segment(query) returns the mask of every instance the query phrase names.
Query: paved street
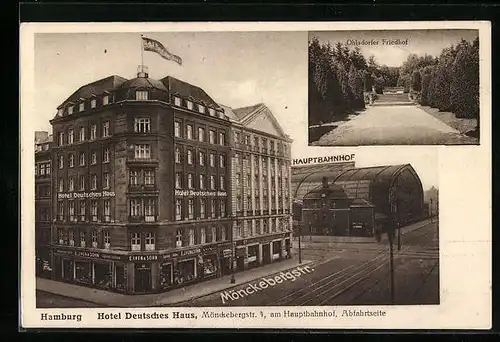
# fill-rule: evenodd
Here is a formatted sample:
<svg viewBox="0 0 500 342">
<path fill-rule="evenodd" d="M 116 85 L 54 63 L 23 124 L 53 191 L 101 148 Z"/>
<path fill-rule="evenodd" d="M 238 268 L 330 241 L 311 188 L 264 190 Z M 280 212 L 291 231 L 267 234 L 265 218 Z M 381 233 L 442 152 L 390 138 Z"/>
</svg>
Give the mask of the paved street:
<svg viewBox="0 0 500 342">
<path fill-rule="evenodd" d="M 285 280 L 286 273 L 276 273 L 223 292 L 214 294 L 181 304 L 192 306 L 225 306 L 302 305 L 378 305 L 391 304 L 389 254 L 389 249 L 386 240 L 378 244 L 338 244 L 329 248 L 328 244 L 316 243 L 304 243 L 304 253 L 309 260 L 316 256 L 316 261 L 303 272 L 294 268 L 292 273 L 301 275 L 295 278 L 291 276 Z M 395 304 L 439 304 L 439 274 L 437 228 L 435 223 L 428 223 L 401 236 L 402 248 L 399 252 L 395 246 Z M 255 285 L 259 288 L 262 280 L 269 284 L 263 289 L 255 289 Z M 279 283 L 275 280 L 285 279 Z M 254 285 L 252 291 L 248 290 Z"/>
<path fill-rule="evenodd" d="M 370 106 L 364 111 L 356 115 L 351 115 L 349 120 L 337 123 L 338 127 L 325 134 L 317 141 L 311 145 L 333 145 L 340 146 L 375 145 L 400 145 L 455 144 L 471 144 L 478 143 L 475 139 L 468 137 L 414 105 L 385 102 Z"/>
</svg>

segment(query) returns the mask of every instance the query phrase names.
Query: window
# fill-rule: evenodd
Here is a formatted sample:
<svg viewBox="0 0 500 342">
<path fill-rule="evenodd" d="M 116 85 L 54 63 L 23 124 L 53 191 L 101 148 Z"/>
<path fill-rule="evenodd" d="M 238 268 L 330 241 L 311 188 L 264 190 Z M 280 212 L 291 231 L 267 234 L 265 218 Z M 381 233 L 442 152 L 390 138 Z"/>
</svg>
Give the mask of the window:
<svg viewBox="0 0 500 342">
<path fill-rule="evenodd" d="M 204 166 L 205 164 L 205 154 L 203 152 L 199 152 L 199 164 L 200 166 Z"/>
<path fill-rule="evenodd" d="M 80 189 L 81 191 L 85 190 L 85 176 L 81 175 L 80 178 L 80 182 L 79 180 L 80 185 Z"/>
<path fill-rule="evenodd" d="M 218 112 L 219 119 L 220 117 L 221 119 L 224 118 L 224 112 L 221 110 L 216 111 Z"/>
<path fill-rule="evenodd" d="M 139 171 L 135 170 L 131 170 L 130 173 L 129 182 L 130 180 L 130 185 L 134 186 L 138 185 L 139 173 Z"/>
<path fill-rule="evenodd" d="M 200 218 L 205 218 L 206 212 L 206 200 L 204 199 L 200 199 Z"/>
<path fill-rule="evenodd" d="M 176 220 L 181 220 L 182 218 L 182 200 L 180 199 L 176 199 Z"/>
<path fill-rule="evenodd" d="M 104 95 L 103 98 L 103 105 L 108 105 L 109 103 L 109 95 Z"/>
<path fill-rule="evenodd" d="M 62 116 L 63 114 L 63 108 L 59 108 L 57 112 L 58 117 L 59 116 Z"/>
<path fill-rule="evenodd" d="M 109 161 L 109 148 L 105 148 L 104 150 L 103 157 L 103 161 L 104 163 L 108 163 Z"/>
<path fill-rule="evenodd" d="M 151 150 L 150 145 L 144 144 L 137 144 L 139 145 L 135 145 L 135 158 L 138 159 L 150 159 L 151 157 Z"/>
<path fill-rule="evenodd" d="M 216 203 L 214 199 L 212 199 L 211 202 L 211 217 L 214 218 L 216 217 Z"/>
<path fill-rule="evenodd" d="M 226 240 L 226 231 L 223 227 L 223 229 L 221 229 L 221 239 L 222 241 Z"/>
<path fill-rule="evenodd" d="M 153 198 L 146 198 L 145 201 L 144 209 L 145 221 L 148 222 L 154 222 L 156 219 L 156 200 Z"/>
<path fill-rule="evenodd" d="M 182 232 L 180 229 L 176 231 L 176 247 L 182 247 Z"/>
<path fill-rule="evenodd" d="M 150 132 L 151 128 L 151 125 L 150 118 L 135 118 L 135 122 L 134 127 L 135 132 L 144 133 Z"/>
<path fill-rule="evenodd" d="M 85 164 L 85 152 L 81 152 L 80 155 L 80 166 L 84 166 Z"/>
<path fill-rule="evenodd" d="M 181 130 L 181 126 L 180 122 L 176 121 L 175 120 L 174 127 L 174 131 L 175 137 L 181 137 L 181 133 L 180 135 Z"/>
<path fill-rule="evenodd" d="M 246 146 L 247 145 L 250 145 L 250 136 L 249 135 L 245 135 L 245 139 L 244 137 L 245 141 Z"/>
<path fill-rule="evenodd" d="M 217 228 L 216 226 L 212 226 L 211 228 L 211 232 L 212 242 L 216 242 L 217 240 Z"/>
<path fill-rule="evenodd" d="M 105 121 L 103 122 L 102 131 L 103 129 L 102 134 L 102 136 L 105 137 L 109 137 L 110 133 L 109 130 L 110 126 L 109 121 Z"/>
<path fill-rule="evenodd" d="M 193 126 L 189 124 L 187 125 L 186 126 L 186 138 L 189 139 L 193 139 Z"/>
<path fill-rule="evenodd" d="M 85 231 L 81 231 L 80 234 L 80 246 L 82 247 L 86 247 L 86 233 Z"/>
<path fill-rule="evenodd" d="M 104 189 L 108 189 L 110 186 L 110 181 L 109 172 L 104 172 L 103 175 L 103 187 Z"/>
<path fill-rule="evenodd" d="M 225 156 L 223 155 L 219 155 L 219 167 L 224 168 L 225 166 Z"/>
<path fill-rule="evenodd" d="M 64 133 L 60 132 L 62 133 L 59 133 L 59 146 L 65 145 L 64 144 Z"/>
<path fill-rule="evenodd" d="M 193 174 L 189 173 L 188 176 L 188 184 L 187 184 L 189 189 L 193 189 L 194 188 L 193 181 Z"/>
<path fill-rule="evenodd" d="M 174 97 L 174 105 L 179 106 L 181 106 L 181 98 L 177 97 Z"/>
<path fill-rule="evenodd" d="M 225 217 L 226 216 L 225 209 L 225 200 L 220 200 L 220 215 L 221 217 Z"/>
<path fill-rule="evenodd" d="M 68 113 L 69 115 L 73 114 L 73 111 L 74 107 L 73 106 L 69 106 L 68 109 Z"/>
<path fill-rule="evenodd" d="M 91 127 L 90 141 L 91 140 L 95 140 L 97 136 L 97 125 L 93 124 Z"/>
<path fill-rule="evenodd" d="M 68 182 L 68 191 L 74 191 L 74 179 L 73 177 L 69 177 Z"/>
<path fill-rule="evenodd" d="M 70 246 L 74 246 L 75 245 L 74 242 L 74 233 L 73 229 L 69 229 L 68 234 L 69 244 Z"/>
<path fill-rule="evenodd" d="M 205 113 L 205 108 L 202 104 L 198 104 L 198 109 L 199 113 Z"/>
<path fill-rule="evenodd" d="M 239 143 L 240 141 L 240 133 L 236 132 L 234 136 L 234 141 L 235 143 Z"/>
<path fill-rule="evenodd" d="M 83 221 L 86 219 L 86 202 L 85 200 L 81 200 L 79 201 L 80 209 L 80 220 Z"/>
<path fill-rule="evenodd" d="M 216 189 L 215 182 L 215 177 L 214 175 L 210 175 L 210 188 L 211 190 L 215 190 Z"/>
<path fill-rule="evenodd" d="M 97 163 L 97 154 L 94 150 L 91 154 L 91 164 L 94 165 Z"/>
<path fill-rule="evenodd" d="M 134 216 L 135 217 L 140 216 L 140 199 L 131 199 L 130 202 L 130 216 Z"/>
<path fill-rule="evenodd" d="M 74 142 L 74 131 L 73 129 L 69 129 L 68 132 L 68 144 L 73 144 Z"/>
<path fill-rule="evenodd" d="M 68 200 L 68 209 L 69 219 L 70 221 L 74 221 L 76 220 L 75 211 L 75 205 L 74 200 L 70 200 L 69 202 Z"/>
<path fill-rule="evenodd" d="M 181 163 L 181 153 L 179 148 L 176 148 L 175 151 L 175 162 L 177 163 Z"/>
<path fill-rule="evenodd" d="M 96 174 L 92 174 L 91 177 L 91 188 L 92 190 L 96 190 L 97 188 L 97 176 Z"/>
<path fill-rule="evenodd" d="M 79 104 L 79 111 L 84 111 L 84 107 L 85 107 L 83 102 Z"/>
<path fill-rule="evenodd" d="M 221 175 L 220 178 L 220 190 L 225 190 L 225 176 Z"/>
<path fill-rule="evenodd" d="M 209 115 L 211 116 L 215 116 L 215 109 L 211 108 L 209 108 Z"/>
<path fill-rule="evenodd" d="M 110 232 L 108 231 L 104 231 L 104 239 L 103 237 L 104 243 L 104 247 L 105 249 L 109 249 L 111 246 L 110 236 Z"/>
<path fill-rule="evenodd" d="M 209 141 L 211 144 L 215 144 L 215 131 L 211 130 L 209 132 Z"/>
<path fill-rule="evenodd" d="M 205 176 L 204 174 L 200 174 L 200 176 L 198 177 L 200 177 L 199 181 L 200 185 L 200 189 L 205 189 Z"/>
<path fill-rule="evenodd" d="M 131 250 L 134 251 L 140 251 L 141 249 L 141 243 L 140 234 L 138 233 L 131 233 Z"/>
<path fill-rule="evenodd" d="M 182 189 L 182 173 L 178 172 L 177 171 L 175 181 L 176 189 Z"/>
<path fill-rule="evenodd" d="M 205 132 L 204 128 L 199 127 L 198 130 L 198 141 L 203 142 L 205 141 Z"/>
<path fill-rule="evenodd" d="M 51 165 L 52 164 L 48 163 L 46 165 L 46 174 L 49 175 L 51 174 Z"/>
<path fill-rule="evenodd" d="M 79 136 L 79 141 L 81 142 L 85 141 L 85 127 L 81 127 L 80 129 Z"/>
<path fill-rule="evenodd" d="M 215 167 L 215 154 L 211 153 L 210 154 L 210 165 L 211 167 Z"/>
<path fill-rule="evenodd" d="M 188 244 L 191 246 L 195 244 L 195 233 L 193 228 L 191 228 L 188 230 L 188 234 L 189 240 Z"/>
<path fill-rule="evenodd" d="M 147 185 L 154 185 L 155 183 L 155 174 L 154 170 L 145 170 L 144 173 L 144 184 Z"/>
<path fill-rule="evenodd" d="M 70 153 L 72 154 L 69 154 L 69 167 L 74 167 L 74 154 Z"/>
<path fill-rule="evenodd" d="M 205 244 L 206 242 L 206 230 L 205 228 L 201 228 L 200 231 L 200 242 L 201 244 Z"/>
<path fill-rule="evenodd" d="M 187 163 L 190 165 L 194 164 L 193 163 L 193 152 L 192 150 L 188 150 L 187 153 Z"/>
<path fill-rule="evenodd" d="M 96 200 L 92 200 L 91 203 L 91 211 L 92 221 L 97 221 L 98 213 L 98 201 Z"/>
<path fill-rule="evenodd" d="M 225 145 L 225 134 L 221 132 L 219 134 L 219 144 L 223 146 Z"/>
<path fill-rule="evenodd" d="M 108 199 L 104 200 L 104 220 L 105 222 L 109 222 L 110 221 L 111 211 L 110 205 L 110 201 L 111 200 Z"/>
<path fill-rule="evenodd" d="M 137 90 L 135 94 L 135 99 L 143 101 L 148 100 L 148 91 L 141 90 Z"/>
<path fill-rule="evenodd" d="M 192 110 L 193 108 L 193 102 L 188 100 L 187 99 L 186 104 L 188 109 Z"/>
<path fill-rule="evenodd" d="M 188 202 L 188 217 L 189 219 L 193 219 L 194 217 L 194 199 L 189 199 Z"/>
<path fill-rule="evenodd" d="M 91 108 L 95 108 L 96 106 L 96 99 L 92 99 L 90 103 L 91 103 Z"/>
<path fill-rule="evenodd" d="M 98 248 L 98 233 L 95 229 L 94 231 L 93 229 L 91 238 L 92 240 L 92 248 Z"/>
<path fill-rule="evenodd" d="M 59 184 L 58 188 L 59 192 L 63 192 L 64 190 L 64 179 L 62 178 L 59 179 Z"/>
<path fill-rule="evenodd" d="M 147 232 L 145 235 L 145 250 L 150 251 L 155 250 L 155 234 L 152 232 Z"/>
<path fill-rule="evenodd" d="M 64 167 L 64 156 L 59 156 L 59 169 L 65 168 Z"/>
<path fill-rule="evenodd" d="M 65 220 L 64 219 L 64 201 L 60 200 L 59 202 L 58 200 L 58 207 L 59 221 Z"/>
</svg>

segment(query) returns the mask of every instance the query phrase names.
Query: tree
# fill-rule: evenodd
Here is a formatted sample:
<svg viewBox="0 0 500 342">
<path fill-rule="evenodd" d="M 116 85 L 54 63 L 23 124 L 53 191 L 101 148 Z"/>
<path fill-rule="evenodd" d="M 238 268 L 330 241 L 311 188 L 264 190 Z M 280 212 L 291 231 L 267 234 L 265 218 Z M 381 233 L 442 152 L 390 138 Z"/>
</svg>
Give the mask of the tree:
<svg viewBox="0 0 500 342">
<path fill-rule="evenodd" d="M 411 80 L 411 89 L 414 91 L 418 92 L 421 90 L 421 86 L 422 78 L 420 72 L 417 70 L 413 72 Z"/>
<path fill-rule="evenodd" d="M 431 79 L 431 75 L 429 74 L 424 74 L 422 77 L 421 95 L 420 100 L 420 104 L 425 106 L 429 105 L 429 90 Z"/>
</svg>

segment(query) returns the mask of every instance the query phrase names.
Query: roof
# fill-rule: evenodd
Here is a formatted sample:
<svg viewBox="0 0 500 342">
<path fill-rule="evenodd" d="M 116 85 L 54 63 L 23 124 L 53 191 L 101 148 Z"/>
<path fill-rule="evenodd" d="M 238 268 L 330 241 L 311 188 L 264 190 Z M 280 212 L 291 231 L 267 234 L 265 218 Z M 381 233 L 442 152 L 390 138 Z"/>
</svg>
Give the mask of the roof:
<svg viewBox="0 0 500 342">
<path fill-rule="evenodd" d="M 106 91 L 111 91 L 117 88 L 128 80 L 118 75 L 113 75 L 85 85 L 81 87 L 76 91 L 61 104 L 58 108 L 62 107 L 69 102 L 76 103 L 82 98 L 86 99 L 91 97 L 93 95 L 97 95 L 102 93 Z"/>
<path fill-rule="evenodd" d="M 239 120 L 242 120 L 247 117 L 251 114 L 256 112 L 266 106 L 262 103 L 260 103 L 255 105 L 233 109 L 233 111 Z"/>
<path fill-rule="evenodd" d="M 202 102 L 207 105 L 210 105 L 218 109 L 221 107 L 201 88 L 175 78 L 171 76 L 168 76 L 161 79 L 161 83 L 168 89 L 169 93 L 173 95 L 176 94 L 183 98 L 190 98 L 196 102 Z"/>
<path fill-rule="evenodd" d="M 351 205 L 352 206 L 358 206 L 369 207 L 373 207 L 375 206 L 368 201 L 364 199 L 360 198 L 356 198 L 352 200 Z"/>
<path fill-rule="evenodd" d="M 334 180 L 334 182 L 357 181 L 366 180 L 378 182 L 383 182 L 392 181 L 394 175 L 399 171 L 406 166 L 409 166 L 409 164 L 405 164 L 403 165 L 399 165 L 379 166 L 375 167 L 355 168 L 350 169 L 340 173 Z"/>
<path fill-rule="evenodd" d="M 219 104 L 219 106 L 224 110 L 226 117 L 227 115 L 230 119 L 231 120 L 237 121 L 239 120 L 238 118 L 231 107 L 225 105 Z"/>
<path fill-rule="evenodd" d="M 326 197 L 330 199 L 345 199 L 348 197 L 347 196 L 343 189 L 339 186 L 334 184 L 330 184 L 328 188 L 320 187 L 322 188 L 317 188 L 311 191 L 304 196 L 304 200 L 307 199 L 321 199 L 324 197 Z M 325 196 L 322 195 L 324 194 Z"/>
<path fill-rule="evenodd" d="M 150 77 L 137 77 L 123 83 L 120 87 L 121 89 L 132 88 L 152 88 L 164 91 L 167 91 L 167 89 L 163 83 L 157 80 L 149 78 Z"/>
</svg>

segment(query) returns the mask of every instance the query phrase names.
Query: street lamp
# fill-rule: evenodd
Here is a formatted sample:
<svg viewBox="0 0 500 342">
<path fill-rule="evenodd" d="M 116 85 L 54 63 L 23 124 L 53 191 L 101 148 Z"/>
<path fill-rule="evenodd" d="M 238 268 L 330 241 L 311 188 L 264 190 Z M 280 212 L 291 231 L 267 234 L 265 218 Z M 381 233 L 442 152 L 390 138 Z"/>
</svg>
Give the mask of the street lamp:
<svg viewBox="0 0 500 342">
<path fill-rule="evenodd" d="M 233 240 L 232 245 L 232 249 L 231 266 L 231 275 L 230 282 L 231 284 L 235 284 L 234 268 L 234 264 L 236 256 L 235 257 L 236 251 L 236 244 Z"/>
<path fill-rule="evenodd" d="M 433 201 L 431 198 L 430 200 L 429 212 L 430 218 L 430 222 L 433 223 L 432 210 Z"/>
</svg>

